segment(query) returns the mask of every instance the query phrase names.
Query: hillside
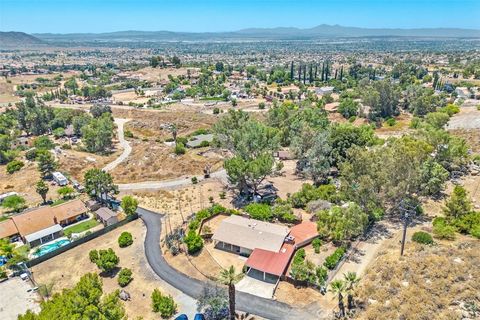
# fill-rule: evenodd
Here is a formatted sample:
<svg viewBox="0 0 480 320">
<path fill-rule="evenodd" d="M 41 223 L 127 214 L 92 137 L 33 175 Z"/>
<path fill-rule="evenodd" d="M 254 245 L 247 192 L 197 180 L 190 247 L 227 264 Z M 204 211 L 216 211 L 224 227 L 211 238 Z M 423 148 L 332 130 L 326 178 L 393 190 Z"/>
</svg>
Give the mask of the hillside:
<svg viewBox="0 0 480 320">
<path fill-rule="evenodd" d="M 19 48 L 23 47 L 36 46 L 44 44 L 43 41 L 31 35 L 21 32 L 15 32 L 0 32 L 0 48 Z"/>
</svg>

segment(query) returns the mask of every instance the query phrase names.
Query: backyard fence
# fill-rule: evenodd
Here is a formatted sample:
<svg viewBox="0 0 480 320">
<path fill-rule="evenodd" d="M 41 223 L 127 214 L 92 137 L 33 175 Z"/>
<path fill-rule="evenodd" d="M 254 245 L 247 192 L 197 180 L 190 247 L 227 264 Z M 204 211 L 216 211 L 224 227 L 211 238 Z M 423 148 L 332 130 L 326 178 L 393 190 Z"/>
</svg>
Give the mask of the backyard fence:
<svg viewBox="0 0 480 320">
<path fill-rule="evenodd" d="M 132 221 L 138 219 L 138 214 L 136 213 L 128 216 L 120 222 L 110 225 L 99 230 L 86 235 L 63 246 L 55 250 L 38 257 L 30 260 L 25 263 L 29 268 L 41 263 L 71 249 L 107 233 Z"/>
</svg>

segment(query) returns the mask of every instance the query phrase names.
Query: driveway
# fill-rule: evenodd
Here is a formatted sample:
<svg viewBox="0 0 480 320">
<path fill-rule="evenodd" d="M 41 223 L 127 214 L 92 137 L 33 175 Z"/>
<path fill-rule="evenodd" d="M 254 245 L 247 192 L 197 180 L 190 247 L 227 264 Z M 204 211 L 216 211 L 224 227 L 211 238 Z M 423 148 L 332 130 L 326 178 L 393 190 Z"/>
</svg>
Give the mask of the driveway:
<svg viewBox="0 0 480 320">
<path fill-rule="evenodd" d="M 39 294 L 32 292 L 27 291 L 33 287 L 29 280 L 21 280 L 20 277 L 14 277 L 0 283 L 0 290 L 1 294 L 0 305 L 0 319 L 5 320 L 16 320 L 19 314 L 24 314 L 29 309 L 35 312 L 40 312 L 39 298 L 40 300 Z"/>
<path fill-rule="evenodd" d="M 246 275 L 237 283 L 236 288 L 239 291 L 251 294 L 256 296 L 265 298 L 270 299 L 272 298 L 276 287 L 276 282 L 272 283 L 260 280 L 250 276 L 251 275 Z"/>
<path fill-rule="evenodd" d="M 130 120 L 128 119 L 115 118 L 114 121 L 117 126 L 117 130 L 118 138 L 120 144 L 123 149 L 123 151 L 121 155 L 113 161 L 105 166 L 102 170 L 107 172 L 112 170 L 117 167 L 120 163 L 127 159 L 127 158 L 130 154 L 132 150 L 131 146 L 127 140 L 125 140 L 124 133 L 124 124 Z"/>
<path fill-rule="evenodd" d="M 160 246 L 161 222 L 162 215 L 139 207 L 137 211 L 147 227 L 147 232 L 145 240 L 145 252 L 148 262 L 154 271 L 160 278 L 186 295 L 196 299 L 201 295 L 203 288 L 210 284 L 190 277 L 180 272 L 173 268 L 167 263 L 162 255 Z M 311 310 L 294 308 L 284 303 L 259 297 L 243 292 L 237 291 L 236 299 L 237 309 L 240 311 L 247 312 L 267 319 L 280 320 L 300 319 L 304 320 L 315 319 L 320 319 L 326 316 L 319 310 Z"/>
<path fill-rule="evenodd" d="M 171 189 L 187 186 L 192 184 L 191 177 L 183 177 L 177 179 L 158 181 L 149 181 L 132 183 L 124 184 L 118 184 L 119 191 L 127 191 L 148 190 Z M 211 178 L 220 180 L 223 182 L 227 182 L 227 175 L 224 169 L 211 173 Z M 205 180 L 202 174 L 201 176 L 197 176 L 198 182 Z"/>
</svg>

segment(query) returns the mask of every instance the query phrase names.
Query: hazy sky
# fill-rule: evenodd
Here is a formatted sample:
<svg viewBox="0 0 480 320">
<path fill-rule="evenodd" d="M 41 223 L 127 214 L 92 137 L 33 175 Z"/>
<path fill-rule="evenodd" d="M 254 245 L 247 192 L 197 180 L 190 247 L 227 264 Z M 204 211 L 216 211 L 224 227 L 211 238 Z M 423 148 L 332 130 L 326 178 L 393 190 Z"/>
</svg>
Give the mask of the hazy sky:
<svg viewBox="0 0 480 320">
<path fill-rule="evenodd" d="M 166 0 L 9 0 L 0 0 L 0 31 L 21 31 L 31 33 L 53 32 L 58 33 L 87 32 L 102 32 L 126 30 L 141 30 L 202 31 L 229 31 L 252 27 L 276 27 L 280 26 L 311 27 L 321 24 L 338 24 L 346 26 L 400 28 L 433 27 L 455 27 L 480 29 L 480 0 L 310 0 Z"/>
</svg>

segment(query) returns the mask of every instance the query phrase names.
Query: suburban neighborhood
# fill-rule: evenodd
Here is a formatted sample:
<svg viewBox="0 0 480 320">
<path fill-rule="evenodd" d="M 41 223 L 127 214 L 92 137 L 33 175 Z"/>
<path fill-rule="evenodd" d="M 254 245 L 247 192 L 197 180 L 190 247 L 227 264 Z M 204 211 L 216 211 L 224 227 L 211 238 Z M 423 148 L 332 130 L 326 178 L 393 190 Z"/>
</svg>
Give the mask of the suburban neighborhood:
<svg viewBox="0 0 480 320">
<path fill-rule="evenodd" d="M 480 63 L 479 6 L 463 0 L 463 14 L 438 4 L 394 1 L 383 3 L 343 1 L 321 3 L 294 1 L 149 3 L 142 1 L 61 3 L 55 0 L 44 4 L 23 0 L 2 4 L 0 30 L 0 320 L 90 319 L 115 320 L 138 319 L 212 320 L 369 319 L 480 319 Z"/>
</svg>

